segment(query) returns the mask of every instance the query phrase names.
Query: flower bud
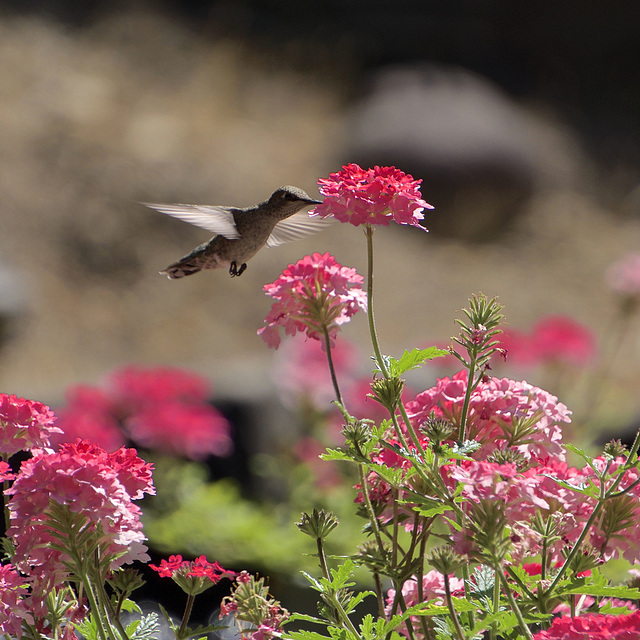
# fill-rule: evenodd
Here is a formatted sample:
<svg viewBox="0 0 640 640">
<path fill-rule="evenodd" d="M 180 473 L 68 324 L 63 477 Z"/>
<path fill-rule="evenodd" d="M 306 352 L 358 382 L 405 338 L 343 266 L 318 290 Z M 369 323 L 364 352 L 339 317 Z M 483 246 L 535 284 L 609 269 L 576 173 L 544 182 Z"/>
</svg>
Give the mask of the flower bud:
<svg viewBox="0 0 640 640">
<path fill-rule="evenodd" d="M 314 509 L 311 515 L 303 512 L 301 521 L 296 523 L 296 526 L 304 533 L 315 539 L 325 539 L 329 534 L 339 523 L 338 519 L 330 512 Z"/>
</svg>

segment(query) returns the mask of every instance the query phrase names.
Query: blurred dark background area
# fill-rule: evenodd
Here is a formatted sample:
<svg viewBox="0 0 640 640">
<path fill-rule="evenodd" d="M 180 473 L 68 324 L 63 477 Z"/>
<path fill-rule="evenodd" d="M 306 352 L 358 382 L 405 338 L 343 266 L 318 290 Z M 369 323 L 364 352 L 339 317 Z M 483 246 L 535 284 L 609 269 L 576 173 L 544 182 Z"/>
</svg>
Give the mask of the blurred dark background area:
<svg viewBox="0 0 640 640">
<path fill-rule="evenodd" d="M 608 320 L 604 270 L 623 253 L 640 246 L 640 5 L 635 2 L 378 1 L 190 0 L 5 0 L 0 3 L 0 222 L 0 323 L 3 345 L 0 385 L 56 404 L 67 384 L 97 379 L 126 361 L 194 367 L 212 378 L 221 395 L 235 399 L 266 391 L 268 356 L 255 334 L 268 308 L 260 289 L 289 263 L 312 251 L 332 251 L 341 262 L 363 269 L 364 253 L 359 231 L 343 227 L 257 256 L 244 276 L 231 282 L 223 273 L 202 273 L 177 283 L 161 279 L 157 272 L 207 238 L 205 233 L 138 206 L 140 200 L 246 205 L 264 199 L 278 184 L 296 184 L 314 193 L 314 181 L 352 160 L 366 166 L 392 164 L 423 180 L 423 197 L 436 207 L 425 219 L 430 235 L 393 228 L 379 238 L 380 327 L 394 349 L 413 341 L 449 338 L 452 316 L 473 290 L 500 294 L 513 326 L 529 327 L 541 313 L 566 313 L 602 331 Z M 408 306 L 400 300 L 407 291 L 419 291 Z"/>
</svg>

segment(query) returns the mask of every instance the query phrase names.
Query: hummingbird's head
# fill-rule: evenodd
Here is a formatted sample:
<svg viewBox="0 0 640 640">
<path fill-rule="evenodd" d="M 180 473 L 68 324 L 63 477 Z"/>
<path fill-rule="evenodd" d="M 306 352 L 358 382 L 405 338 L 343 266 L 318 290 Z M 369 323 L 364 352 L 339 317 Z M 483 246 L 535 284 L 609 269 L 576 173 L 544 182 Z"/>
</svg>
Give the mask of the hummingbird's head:
<svg viewBox="0 0 640 640">
<path fill-rule="evenodd" d="M 269 204 L 277 208 L 278 211 L 282 211 L 284 217 L 291 215 L 304 208 L 304 207 L 321 204 L 321 201 L 313 199 L 302 189 L 292 186 L 284 186 L 279 188 L 273 193 L 269 199 Z"/>
</svg>

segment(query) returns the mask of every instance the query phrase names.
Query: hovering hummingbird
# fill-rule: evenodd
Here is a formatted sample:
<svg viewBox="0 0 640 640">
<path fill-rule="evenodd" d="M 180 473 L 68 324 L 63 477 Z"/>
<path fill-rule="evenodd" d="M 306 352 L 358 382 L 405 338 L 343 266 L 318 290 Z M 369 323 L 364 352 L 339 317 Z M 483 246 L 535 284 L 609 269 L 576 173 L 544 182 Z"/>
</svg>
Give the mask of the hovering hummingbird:
<svg viewBox="0 0 640 640">
<path fill-rule="evenodd" d="M 248 260 L 256 254 L 263 246 L 274 247 L 289 241 L 304 237 L 322 229 L 333 221 L 329 218 L 315 218 L 302 211 L 305 207 L 321 204 L 321 201 L 313 199 L 303 190 L 292 186 L 285 186 L 277 189 L 268 199 L 253 206 L 242 208 L 223 206 L 178 204 L 141 203 L 149 207 L 200 227 L 216 234 L 215 236 L 160 272 L 172 279 L 184 277 L 205 269 L 228 267 L 231 276 L 240 276 L 246 269 Z"/>
</svg>

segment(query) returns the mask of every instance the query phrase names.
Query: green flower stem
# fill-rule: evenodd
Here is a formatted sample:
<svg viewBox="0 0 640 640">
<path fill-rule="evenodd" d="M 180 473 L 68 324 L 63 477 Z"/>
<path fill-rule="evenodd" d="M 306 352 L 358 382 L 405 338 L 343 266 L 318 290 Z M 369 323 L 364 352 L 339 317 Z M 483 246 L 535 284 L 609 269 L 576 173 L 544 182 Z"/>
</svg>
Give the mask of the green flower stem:
<svg viewBox="0 0 640 640">
<path fill-rule="evenodd" d="M 493 613 L 495 614 L 499 613 L 500 609 L 501 596 L 500 585 L 499 581 L 497 578 L 494 569 L 494 576 L 493 599 Z M 494 622 L 491 626 L 489 630 L 490 640 L 497 640 L 498 623 Z"/>
<path fill-rule="evenodd" d="M 461 416 L 458 438 L 459 445 L 465 442 L 466 436 L 466 424 L 470 401 L 470 397 L 474 388 L 473 382 L 476 368 L 476 353 L 470 354 L 469 372 Z"/>
<path fill-rule="evenodd" d="M 192 594 L 188 594 L 187 601 L 185 605 L 185 608 L 179 629 L 177 633 L 177 640 L 180 640 L 185 637 L 185 634 L 191 614 L 195 597 L 196 596 Z"/>
<path fill-rule="evenodd" d="M 95 595 L 93 586 L 85 572 L 79 576 L 84 587 L 85 593 L 89 604 L 89 608 L 92 613 L 99 635 L 102 640 L 107 640 L 107 632 L 103 624 L 103 620 L 106 622 L 109 629 L 108 637 L 112 640 L 118 640 L 117 636 L 113 631 L 109 623 L 105 612 Z"/>
<path fill-rule="evenodd" d="M 324 593 L 331 599 L 331 604 L 334 608 L 342 622 L 344 627 L 352 634 L 354 638 L 359 638 L 360 635 L 348 616 L 335 593 L 331 592 L 332 593 Z M 327 580 L 331 580 L 324 552 L 322 538 L 316 538 L 317 552 L 321 570 L 324 576 Z"/>
<path fill-rule="evenodd" d="M 344 407 L 343 399 L 339 387 L 335 370 L 331 349 L 331 342 L 327 326 L 323 323 L 322 328 L 324 338 L 326 354 L 332 382 L 337 401 L 338 401 L 341 407 Z"/>
<path fill-rule="evenodd" d="M 466 637 L 462 628 L 456 611 L 453 605 L 449 576 L 447 574 L 443 574 L 445 591 L 445 598 L 452 622 L 453 623 L 457 638 L 460 640 L 466 640 Z"/>
<path fill-rule="evenodd" d="M 357 463 L 360 482 L 362 489 L 363 499 L 376 541 L 378 548 L 382 550 L 384 548 L 378 521 L 371 502 L 368 490 L 365 471 L 365 465 L 361 463 Z"/>
<path fill-rule="evenodd" d="M 494 566 L 495 576 L 498 577 L 511 608 L 518 621 L 522 633 L 527 640 L 533 640 L 533 637 L 523 617 L 504 574 L 504 570 L 501 562 L 496 560 Z"/>
<path fill-rule="evenodd" d="M 115 610 L 109 597 L 108 596 L 104 587 L 104 579 L 98 575 L 97 579 L 95 581 L 98 596 L 109 616 L 109 618 L 115 626 L 122 639 L 123 640 L 129 640 L 126 631 L 123 626 L 117 611 Z M 99 565 L 96 561 L 96 568 Z M 96 555 L 96 559 L 97 561 L 97 553 Z"/>
<path fill-rule="evenodd" d="M 545 593 L 551 593 L 555 586 L 564 575 L 572 560 L 577 555 L 584 540 L 607 500 L 616 495 L 616 491 L 624 476 L 626 470 L 634 466 L 634 461 L 640 445 L 640 429 L 636 436 L 626 461 L 616 478 L 609 489 L 605 491 L 604 482 L 601 480 L 600 495 L 598 501 L 594 508 L 581 533 L 566 559 L 563 565 L 549 587 L 545 591 Z"/>
<path fill-rule="evenodd" d="M 389 373 L 381 353 L 377 336 L 373 307 L 373 268 L 374 264 L 373 243 L 373 227 L 369 224 L 365 224 L 365 233 L 367 241 L 367 307 L 370 335 L 377 363 L 385 379 L 389 379 Z"/>
</svg>

